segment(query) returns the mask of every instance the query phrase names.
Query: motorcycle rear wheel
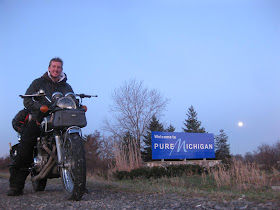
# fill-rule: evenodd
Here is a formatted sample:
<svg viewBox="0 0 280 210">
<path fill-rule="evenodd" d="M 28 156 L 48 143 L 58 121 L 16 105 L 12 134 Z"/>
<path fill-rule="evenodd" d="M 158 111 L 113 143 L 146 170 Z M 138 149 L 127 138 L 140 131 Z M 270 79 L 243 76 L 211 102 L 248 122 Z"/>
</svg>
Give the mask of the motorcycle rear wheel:
<svg viewBox="0 0 280 210">
<path fill-rule="evenodd" d="M 63 166 L 60 171 L 65 194 L 68 200 L 76 200 L 76 201 L 80 200 L 83 195 L 85 191 L 86 185 L 86 166 L 85 153 L 84 148 L 83 141 L 79 134 L 74 133 L 69 135 L 67 137 L 63 147 L 63 154 L 62 156 Z"/>
</svg>

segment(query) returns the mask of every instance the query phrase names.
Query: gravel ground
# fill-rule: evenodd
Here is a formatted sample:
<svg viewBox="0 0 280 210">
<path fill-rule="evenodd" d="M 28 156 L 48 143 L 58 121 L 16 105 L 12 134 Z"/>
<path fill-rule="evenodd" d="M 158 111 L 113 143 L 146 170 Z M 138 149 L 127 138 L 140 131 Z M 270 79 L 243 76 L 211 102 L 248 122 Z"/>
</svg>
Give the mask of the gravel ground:
<svg viewBox="0 0 280 210">
<path fill-rule="evenodd" d="M 196 197 L 197 198 L 184 197 L 174 194 L 150 194 L 121 192 L 111 191 L 107 189 L 102 189 L 101 185 L 96 186 L 92 185 L 89 189 L 89 193 L 84 195 L 81 201 L 69 201 L 64 199 L 62 186 L 56 182 L 52 182 L 52 180 L 48 183 L 44 192 L 34 192 L 32 189 L 31 182 L 28 180 L 25 187 L 23 196 L 10 197 L 6 195 L 9 186 L 8 179 L 0 178 L 0 209 L 26 209 L 30 210 L 35 209 L 57 209 L 55 210 L 66 209 L 224 209 L 280 209 L 280 203 L 257 203 L 248 201 L 244 198 L 240 198 L 236 200 L 224 200 L 216 201 L 208 198 Z"/>
</svg>

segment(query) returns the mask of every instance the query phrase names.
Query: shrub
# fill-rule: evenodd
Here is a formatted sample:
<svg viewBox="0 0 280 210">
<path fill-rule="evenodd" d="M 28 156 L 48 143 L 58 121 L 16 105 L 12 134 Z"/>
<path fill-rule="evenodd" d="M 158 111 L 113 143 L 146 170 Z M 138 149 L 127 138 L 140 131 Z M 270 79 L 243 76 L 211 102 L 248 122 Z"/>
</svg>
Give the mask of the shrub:
<svg viewBox="0 0 280 210">
<path fill-rule="evenodd" d="M 8 167 L 11 162 L 10 159 L 10 157 L 8 156 L 4 157 L 1 157 L 0 160 L 0 169 L 1 171 L 5 171 L 8 170 Z"/>
<path fill-rule="evenodd" d="M 161 167 L 155 167 L 149 168 L 145 167 L 134 169 L 129 172 L 125 171 L 117 171 L 113 174 L 115 178 L 120 179 L 118 180 L 127 179 L 145 178 L 148 179 L 152 178 L 156 179 L 164 177 L 169 177 L 167 178 L 174 177 L 180 177 L 186 175 L 194 175 L 198 174 L 201 175 L 204 169 L 201 166 L 197 165 L 169 165 L 171 166 Z"/>
<path fill-rule="evenodd" d="M 129 179 L 129 172 L 125 171 L 117 171 L 114 173 L 114 177 L 119 180 L 128 179 Z"/>
<path fill-rule="evenodd" d="M 194 175 L 199 174 L 200 176 L 204 168 L 198 165 L 171 165 L 166 167 L 167 169 L 168 174 L 166 175 L 169 177 L 179 177 L 185 175 Z"/>
</svg>

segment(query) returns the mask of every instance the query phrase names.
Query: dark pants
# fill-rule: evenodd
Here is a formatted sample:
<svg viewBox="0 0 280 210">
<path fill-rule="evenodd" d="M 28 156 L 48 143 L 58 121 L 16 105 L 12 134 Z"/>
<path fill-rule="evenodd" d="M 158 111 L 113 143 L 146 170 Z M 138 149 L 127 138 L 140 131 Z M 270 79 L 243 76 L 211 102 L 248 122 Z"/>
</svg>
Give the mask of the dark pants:
<svg viewBox="0 0 280 210">
<path fill-rule="evenodd" d="M 16 156 L 13 164 L 10 169 L 10 188 L 16 188 L 21 190 L 24 188 L 25 180 L 29 173 L 28 169 L 31 165 L 33 161 L 33 149 L 37 142 L 37 137 L 41 136 L 40 135 L 40 129 L 35 120 L 31 120 L 27 126 L 23 134 L 20 142 L 17 148 L 17 156 Z"/>
</svg>

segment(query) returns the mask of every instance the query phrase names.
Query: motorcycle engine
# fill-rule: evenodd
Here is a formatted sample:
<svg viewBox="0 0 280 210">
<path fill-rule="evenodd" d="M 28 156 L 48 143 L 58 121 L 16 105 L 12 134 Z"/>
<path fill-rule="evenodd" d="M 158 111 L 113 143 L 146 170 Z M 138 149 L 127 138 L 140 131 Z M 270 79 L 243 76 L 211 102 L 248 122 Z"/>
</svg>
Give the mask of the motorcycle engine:
<svg viewBox="0 0 280 210">
<path fill-rule="evenodd" d="M 34 157 L 33 164 L 34 162 L 34 167 L 37 172 L 40 172 L 46 164 L 47 162 L 48 157 L 47 155 L 41 156 L 43 155 L 36 155 L 38 156 Z"/>
<path fill-rule="evenodd" d="M 34 156 L 33 161 L 33 165 L 34 169 L 38 172 L 40 172 L 47 163 L 48 161 L 49 156 L 47 152 L 43 149 L 41 141 L 38 141 L 37 144 L 37 154 L 38 155 Z"/>
</svg>

